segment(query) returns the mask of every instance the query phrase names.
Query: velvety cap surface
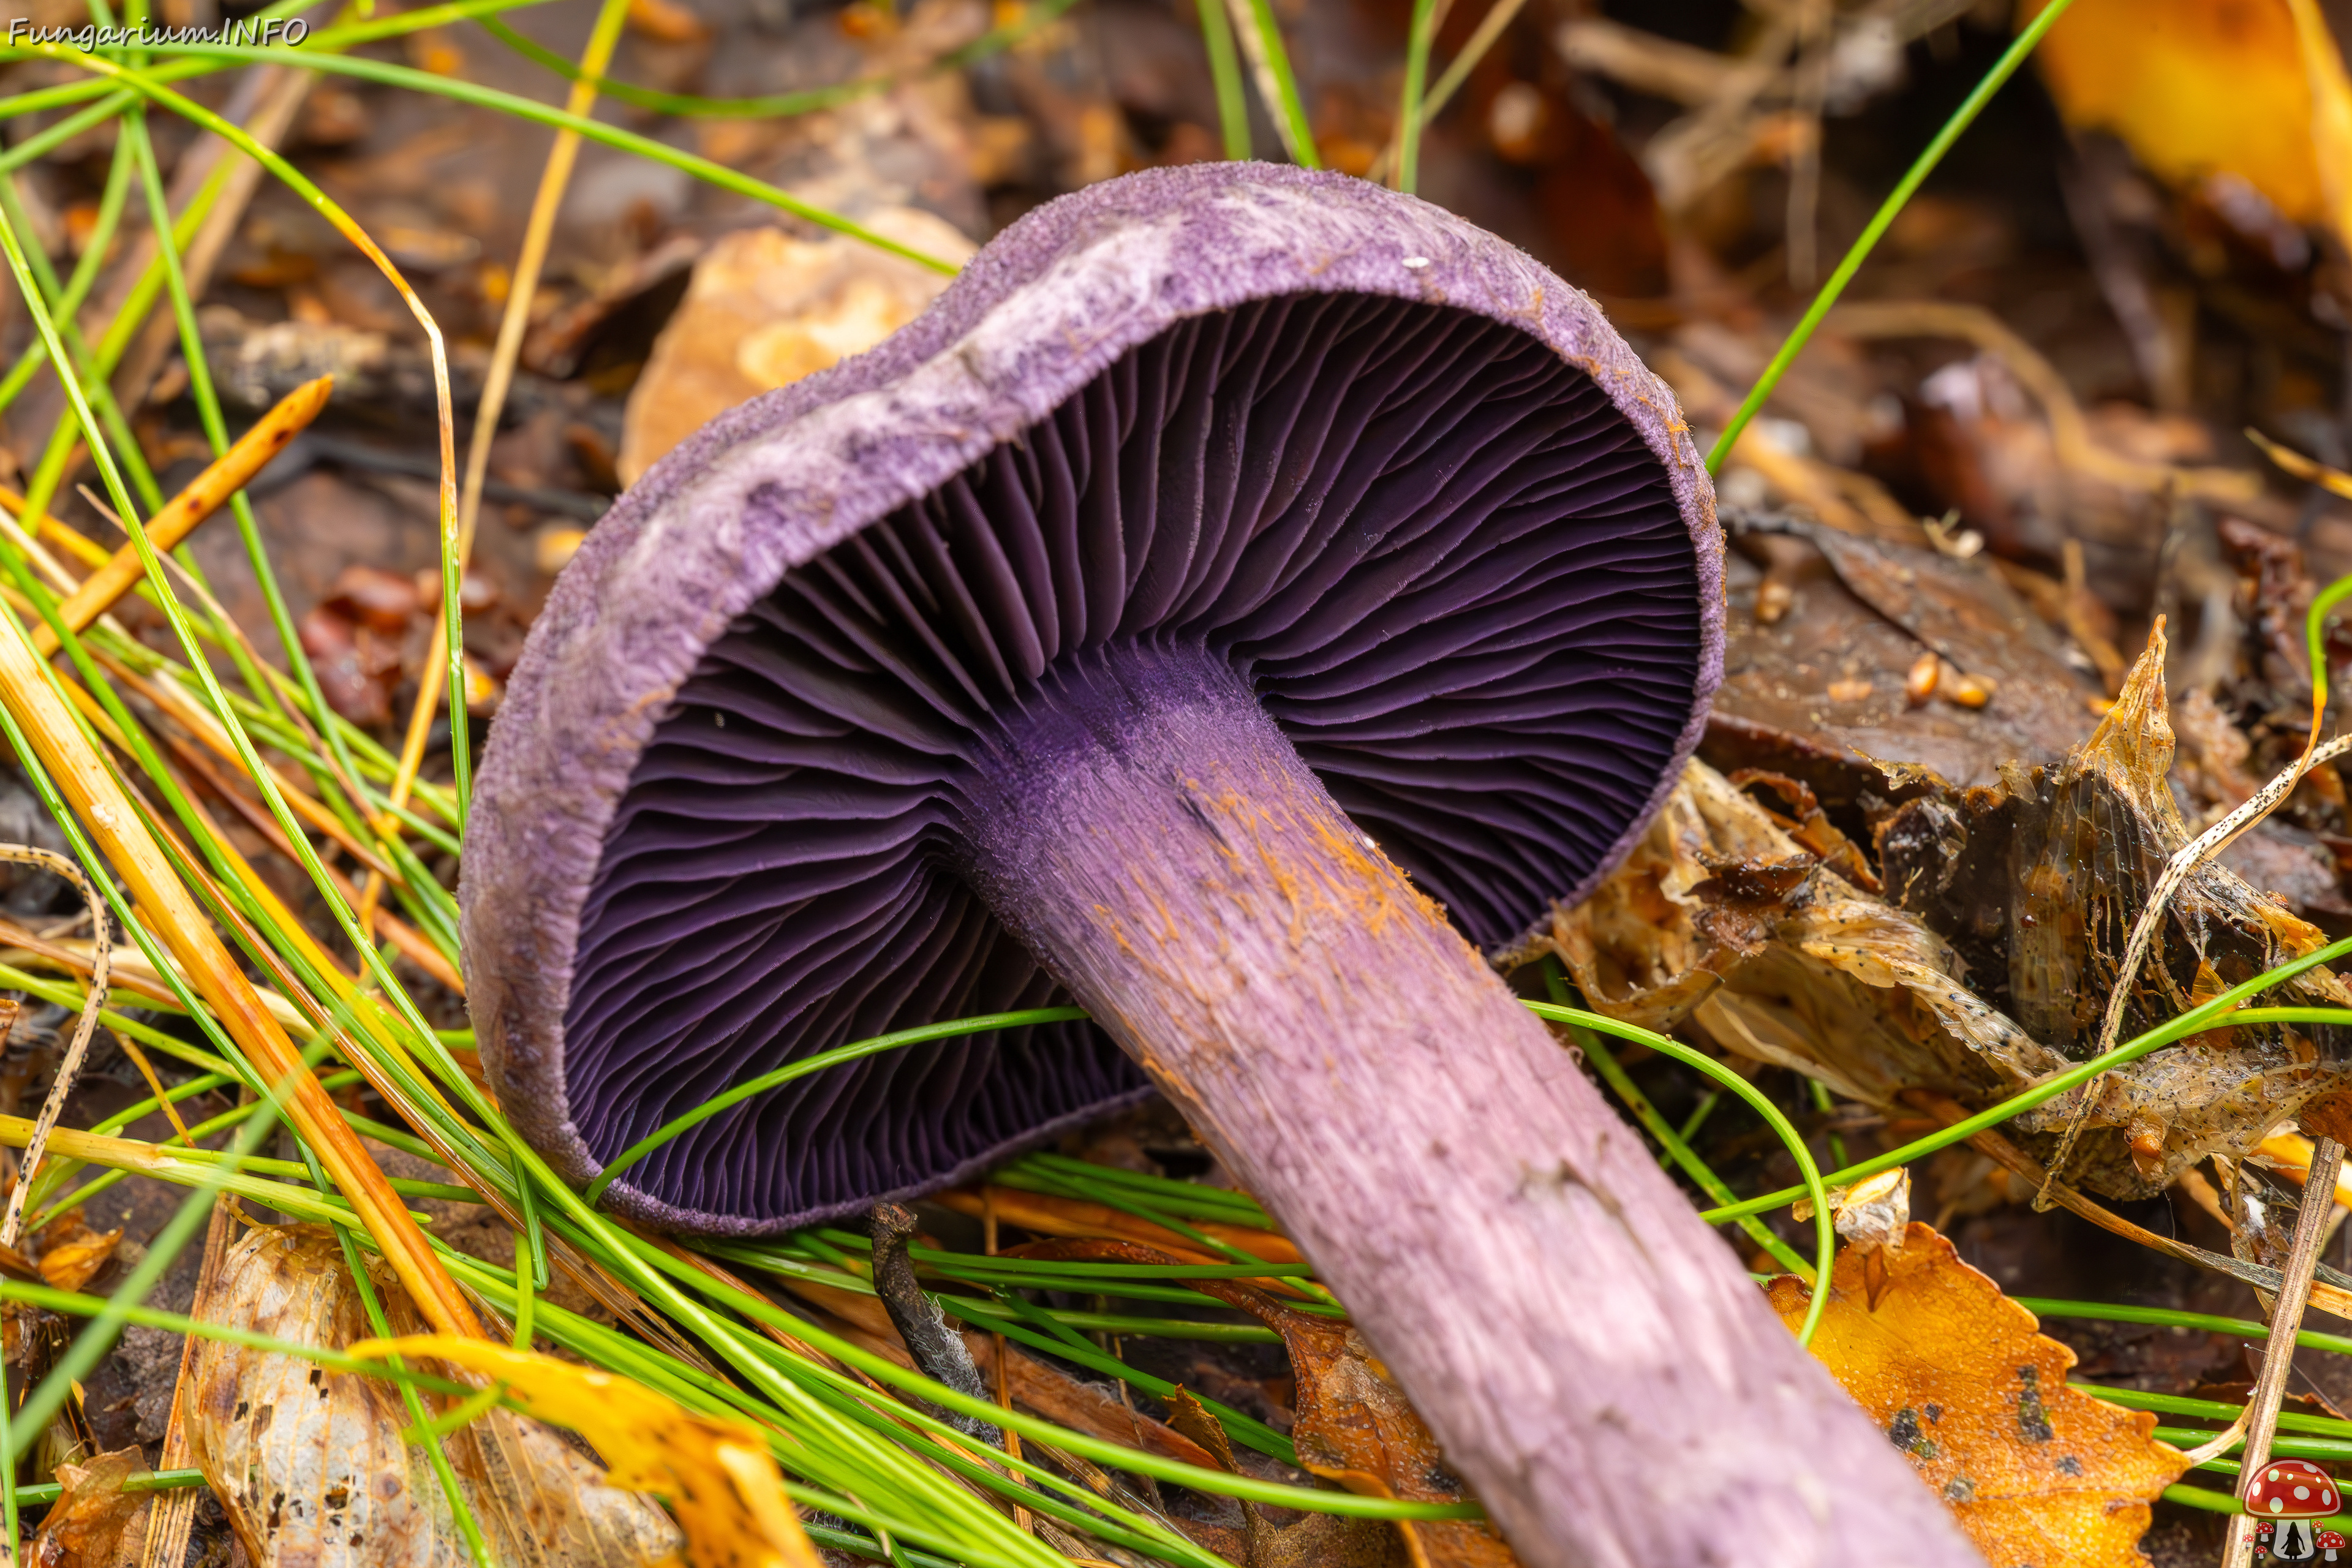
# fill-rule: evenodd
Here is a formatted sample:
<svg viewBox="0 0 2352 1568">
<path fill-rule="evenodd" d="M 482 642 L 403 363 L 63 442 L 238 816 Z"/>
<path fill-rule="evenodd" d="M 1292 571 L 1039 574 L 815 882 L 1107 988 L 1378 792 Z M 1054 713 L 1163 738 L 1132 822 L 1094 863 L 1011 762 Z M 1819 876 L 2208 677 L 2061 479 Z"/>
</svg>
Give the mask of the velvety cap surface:
<svg viewBox="0 0 2352 1568">
<path fill-rule="evenodd" d="M 1342 177 L 1228 163 L 1129 176 L 1043 208 L 987 247 L 932 311 L 873 353 L 735 411 L 670 456 L 597 528 L 535 627 L 482 769 L 463 889 L 469 985 L 487 1063 L 517 1123 L 572 1177 L 736 1081 L 838 1044 L 919 1023 L 1057 1001 L 1055 985 L 963 880 L 974 765 L 1023 742 L 1024 696 L 1121 659 L 1133 670 L 1207 659 L 1241 675 L 1350 817 L 1484 944 L 1507 941 L 1607 870 L 1673 782 L 1721 670 L 1720 555 L 1705 476 L 1670 398 L 1583 299 L 1514 249 L 1425 205 Z M 612 1189 L 620 1206 L 659 1224 L 769 1232 L 938 1186 L 1146 1088 L 1139 1071 L 1090 1024 L 1059 1024 L 915 1047 L 812 1076 L 710 1120 L 631 1170 Z"/>
</svg>

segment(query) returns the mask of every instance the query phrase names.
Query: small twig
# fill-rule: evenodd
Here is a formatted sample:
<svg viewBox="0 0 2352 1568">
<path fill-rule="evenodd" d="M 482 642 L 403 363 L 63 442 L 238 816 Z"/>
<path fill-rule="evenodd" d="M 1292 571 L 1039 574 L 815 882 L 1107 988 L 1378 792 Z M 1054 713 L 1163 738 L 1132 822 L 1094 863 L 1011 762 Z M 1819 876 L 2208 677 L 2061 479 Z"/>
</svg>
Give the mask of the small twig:
<svg viewBox="0 0 2352 1568">
<path fill-rule="evenodd" d="M 947 1326 L 940 1305 L 919 1287 L 908 1258 L 908 1244 L 919 1226 L 914 1213 L 902 1205 L 877 1204 L 870 1214 L 870 1229 L 874 1244 L 872 1285 L 919 1372 L 960 1393 L 984 1402 L 992 1397 L 961 1334 Z M 940 1417 L 974 1440 L 994 1444 L 1000 1442 L 1003 1429 L 980 1418 L 940 1411 Z"/>
<path fill-rule="evenodd" d="M 66 1100 L 79 1075 L 106 997 L 110 963 L 110 932 L 100 896 L 78 864 L 69 858 L 31 846 L 0 843 L 0 861 L 36 867 L 69 880 L 79 889 L 91 912 L 93 946 L 89 986 L 79 1019 L 28 1141 L 16 1184 L 10 1194 L 4 1219 L 0 1219 L 0 1247 L 13 1247 L 17 1238 L 26 1200 Z"/>
<path fill-rule="evenodd" d="M 2330 1138 L 2317 1139 L 2305 1198 L 2299 1208 L 2292 1251 L 2283 1271 L 2282 1285 L 2270 1318 L 2271 1331 L 2252 1397 L 2248 1401 L 2248 1427 L 2241 1470 L 2242 1486 L 2252 1484 L 2269 1458 L 2322 1235 L 2333 1205 L 2331 1200 L 2343 1156 L 2343 1146 Z M 2252 1545 L 2250 1514 L 2232 1515 L 2221 1558 L 2222 1568 L 2242 1568 Z"/>
</svg>

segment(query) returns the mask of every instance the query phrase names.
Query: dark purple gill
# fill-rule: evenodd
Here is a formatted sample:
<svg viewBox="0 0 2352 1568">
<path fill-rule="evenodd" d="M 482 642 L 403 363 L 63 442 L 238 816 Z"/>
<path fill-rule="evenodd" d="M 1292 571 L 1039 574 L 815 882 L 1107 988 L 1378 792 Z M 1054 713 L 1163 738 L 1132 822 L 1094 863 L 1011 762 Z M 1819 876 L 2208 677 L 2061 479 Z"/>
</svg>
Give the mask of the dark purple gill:
<svg viewBox="0 0 2352 1568">
<path fill-rule="evenodd" d="M 1019 752 L 1041 689 L 1207 659 L 1245 681 L 1338 802 L 1480 944 L 1507 941 L 1589 879 L 1649 808 L 1688 740 L 1707 639 L 1702 560 L 1659 456 L 1591 377 L 1526 331 L 1451 306 L 1358 293 L 1291 294 L 1190 317 L 1123 355 L 1043 420 L 931 491 L 798 566 L 709 646 L 634 765 L 581 912 L 562 1033 L 569 1117 L 598 1163 L 735 1082 L 847 1041 L 947 1017 L 1060 1002 L 1058 988 L 965 883 L 965 848 L 992 752 Z M 1141 1072 L 1091 1024 L 1063 1024 L 912 1047 L 800 1080 L 703 1123 L 629 1170 L 615 1192 L 667 1221 L 771 1233 L 941 1186 L 1146 1088 Z"/>
</svg>

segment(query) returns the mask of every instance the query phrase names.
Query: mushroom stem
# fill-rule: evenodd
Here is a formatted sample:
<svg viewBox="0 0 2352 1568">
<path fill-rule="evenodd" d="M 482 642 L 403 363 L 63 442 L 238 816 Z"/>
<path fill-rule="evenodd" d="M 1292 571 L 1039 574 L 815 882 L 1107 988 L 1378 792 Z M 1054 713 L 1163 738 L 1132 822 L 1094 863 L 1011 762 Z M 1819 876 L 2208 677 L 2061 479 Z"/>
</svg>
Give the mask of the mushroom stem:
<svg viewBox="0 0 2352 1568">
<path fill-rule="evenodd" d="M 1338 806 L 1242 681 L 1203 649 L 1116 647 L 1061 663 L 1024 696 L 968 789 L 971 885 L 1177 1103 L 1227 1164 L 1265 1202 L 1332 1287 L 1529 1568 L 1601 1568 L 1716 1560 L 1731 1542 L 1743 1562 L 1765 1565 L 1862 1561 L 1903 1540 L 1915 1565 L 1979 1563 L 1927 1488 L 1769 1311 L 1753 1284 L 1557 1044 L 1460 935 Z"/>
</svg>

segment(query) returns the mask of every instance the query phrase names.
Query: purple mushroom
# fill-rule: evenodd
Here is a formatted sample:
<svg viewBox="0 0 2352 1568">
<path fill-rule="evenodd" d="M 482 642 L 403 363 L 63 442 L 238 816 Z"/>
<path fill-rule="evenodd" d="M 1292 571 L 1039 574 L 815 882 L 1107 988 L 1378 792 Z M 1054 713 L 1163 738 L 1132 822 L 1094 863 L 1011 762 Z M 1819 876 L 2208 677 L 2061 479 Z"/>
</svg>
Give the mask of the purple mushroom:
<svg viewBox="0 0 2352 1568">
<path fill-rule="evenodd" d="M 1141 174 L 1093 187 L 1028 216 L 979 255 L 933 310 L 874 352 L 727 414 L 663 461 L 604 521 L 555 588 L 512 680 L 482 769 L 463 881 L 465 953 L 485 1063 L 515 1123 L 573 1180 L 729 1085 L 840 1043 L 941 1018 L 1075 999 L 1095 1019 L 913 1047 L 808 1078 L 714 1118 L 625 1172 L 609 1201 L 646 1223 L 699 1233 L 769 1234 L 939 1188 L 1156 1083 L 1297 1238 L 1529 1565 L 1859 1561 L 1897 1540 L 1919 1565 L 1976 1563 L 1933 1496 L 1779 1322 L 1727 1248 L 1479 955 L 1590 889 L 1641 831 L 1693 748 L 1722 666 L 1720 542 L 1707 479 L 1672 397 L 1582 297 L 1517 250 L 1431 206 L 1342 177 L 1223 163 Z"/>
</svg>

